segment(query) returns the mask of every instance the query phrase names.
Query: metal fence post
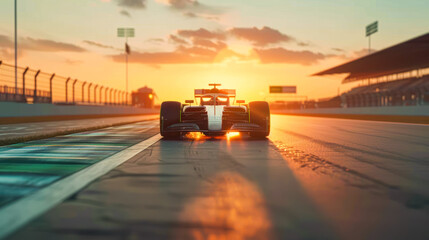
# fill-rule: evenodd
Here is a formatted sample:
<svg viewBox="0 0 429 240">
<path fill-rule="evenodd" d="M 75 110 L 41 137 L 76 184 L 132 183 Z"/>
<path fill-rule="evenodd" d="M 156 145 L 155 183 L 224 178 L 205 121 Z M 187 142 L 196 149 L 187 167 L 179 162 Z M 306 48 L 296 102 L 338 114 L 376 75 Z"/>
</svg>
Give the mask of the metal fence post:
<svg viewBox="0 0 429 240">
<path fill-rule="evenodd" d="M 120 95 L 121 91 L 119 90 L 117 90 L 116 95 L 116 101 L 117 105 L 120 105 L 121 100 L 120 99 Z"/>
<path fill-rule="evenodd" d="M 34 89 L 33 98 L 33 102 L 38 102 L 37 89 L 37 78 L 40 73 L 40 70 L 38 70 L 34 77 Z"/>
<path fill-rule="evenodd" d="M 96 91 L 98 87 L 98 86 L 97 84 L 94 88 L 94 103 L 97 103 L 96 92 Z"/>
<path fill-rule="evenodd" d="M 50 99 L 51 97 L 50 102 L 51 103 L 53 103 L 53 85 L 52 83 L 55 76 L 55 73 L 51 75 L 49 84 L 50 90 Z"/>
<path fill-rule="evenodd" d="M 82 102 L 84 102 L 84 86 L 85 86 L 87 82 L 83 82 L 82 85 Z"/>
<path fill-rule="evenodd" d="M 113 105 L 116 105 L 116 92 L 117 92 L 119 91 L 115 89 L 114 91 L 113 89 Z"/>
<path fill-rule="evenodd" d="M 70 77 L 68 78 L 67 79 L 65 83 L 65 102 L 68 103 L 68 82 L 70 81 Z"/>
<path fill-rule="evenodd" d="M 108 95 L 109 94 L 107 94 L 109 89 L 110 88 L 106 87 L 105 94 L 105 103 L 103 104 L 107 105 L 108 100 L 107 102 L 108 97 L 107 99 Z"/>
<path fill-rule="evenodd" d="M 75 79 L 72 86 L 73 100 L 73 104 L 75 104 L 75 84 L 76 84 L 78 80 L 76 79 Z"/>
<path fill-rule="evenodd" d="M 26 102 L 27 102 L 26 99 L 26 95 L 25 91 L 26 93 L 25 84 L 25 76 L 27 72 L 29 69 L 29 67 L 28 67 L 24 70 L 23 75 L 23 89 L 22 87 L 23 95 L 23 101 Z M 19 95 L 18 94 L 16 90 L 15 91 L 15 96 Z M 15 100 L 16 102 L 16 99 Z"/>
<path fill-rule="evenodd" d="M 91 101 L 90 96 L 90 92 L 91 86 L 94 84 L 90 83 L 88 87 L 88 103 L 92 102 Z"/>
<path fill-rule="evenodd" d="M 117 105 L 120 105 L 120 92 L 122 91 L 118 90 L 117 89 L 116 97 L 116 101 Z"/>
<path fill-rule="evenodd" d="M 113 89 L 110 89 L 110 93 L 109 96 L 110 94 L 109 99 L 109 104 L 112 104 L 112 93 Z"/>
<path fill-rule="evenodd" d="M 102 91 L 104 87 L 102 86 L 101 85 L 99 92 L 99 102 L 101 105 L 102 101 Z"/>
</svg>

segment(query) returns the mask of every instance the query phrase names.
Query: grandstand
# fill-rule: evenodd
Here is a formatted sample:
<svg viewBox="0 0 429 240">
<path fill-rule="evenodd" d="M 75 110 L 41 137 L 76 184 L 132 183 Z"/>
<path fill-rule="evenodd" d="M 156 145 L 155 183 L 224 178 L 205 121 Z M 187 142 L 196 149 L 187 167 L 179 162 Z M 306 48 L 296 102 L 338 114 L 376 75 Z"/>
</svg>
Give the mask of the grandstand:
<svg viewBox="0 0 429 240">
<path fill-rule="evenodd" d="M 361 81 L 363 85 L 353 88 L 339 96 L 327 99 L 321 99 L 313 104 L 303 103 L 302 108 L 309 108 L 344 107 L 344 108 L 357 107 L 409 106 L 424 105 L 429 105 L 429 33 L 423 35 L 366 56 L 312 75 L 315 76 L 321 76 L 335 74 L 347 74 L 347 77 L 342 80 L 343 84 Z"/>
<path fill-rule="evenodd" d="M 343 93 L 341 97 L 345 107 L 362 107 L 385 106 L 403 106 L 422 105 L 429 104 L 429 76 L 425 76 L 420 78 L 410 78 L 388 82 L 377 83 L 366 86 L 362 86 L 351 89 L 348 93 Z"/>
<path fill-rule="evenodd" d="M 354 83 L 360 83 L 360 85 L 335 97 L 297 102 L 274 102 L 270 104 L 273 109 L 300 109 L 333 108 L 376 107 L 397 106 L 429 106 L 429 32 L 423 35 L 382 50 L 326 70 L 314 74 L 313 76 L 322 76 L 336 74 L 348 74 L 343 80 L 341 84 Z"/>
</svg>

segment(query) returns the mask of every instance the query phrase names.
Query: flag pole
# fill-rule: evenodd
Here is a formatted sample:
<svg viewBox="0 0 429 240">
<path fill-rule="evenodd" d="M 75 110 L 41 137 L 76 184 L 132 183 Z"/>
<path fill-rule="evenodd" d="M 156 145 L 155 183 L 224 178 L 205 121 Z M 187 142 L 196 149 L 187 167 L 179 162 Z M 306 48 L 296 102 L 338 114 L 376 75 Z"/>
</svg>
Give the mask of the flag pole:
<svg viewBox="0 0 429 240">
<path fill-rule="evenodd" d="M 128 104 L 128 55 L 130 54 L 130 50 L 128 44 L 128 37 L 134 37 L 134 28 L 118 28 L 117 31 L 117 36 L 120 37 L 125 37 L 125 66 L 126 64 L 125 68 L 126 88 L 127 97 L 126 98 Z"/>
</svg>

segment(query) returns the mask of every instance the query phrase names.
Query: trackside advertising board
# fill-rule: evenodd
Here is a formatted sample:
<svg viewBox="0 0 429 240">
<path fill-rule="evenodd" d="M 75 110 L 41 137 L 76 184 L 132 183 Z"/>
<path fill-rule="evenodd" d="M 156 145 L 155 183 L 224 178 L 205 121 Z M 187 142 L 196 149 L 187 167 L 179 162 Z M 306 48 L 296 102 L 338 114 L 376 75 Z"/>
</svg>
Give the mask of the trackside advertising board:
<svg viewBox="0 0 429 240">
<path fill-rule="evenodd" d="M 270 86 L 269 88 L 269 92 L 272 93 L 296 93 L 297 91 L 297 87 L 295 86 Z"/>
</svg>

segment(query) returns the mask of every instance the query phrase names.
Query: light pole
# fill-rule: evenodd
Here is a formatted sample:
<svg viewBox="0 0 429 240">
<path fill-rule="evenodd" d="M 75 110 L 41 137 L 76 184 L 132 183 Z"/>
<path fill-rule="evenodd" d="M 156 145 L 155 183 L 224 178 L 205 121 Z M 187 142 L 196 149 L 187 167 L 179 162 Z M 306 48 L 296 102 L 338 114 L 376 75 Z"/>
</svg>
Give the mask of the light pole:
<svg viewBox="0 0 429 240">
<path fill-rule="evenodd" d="M 120 37 L 125 37 L 125 53 L 126 71 L 126 90 L 128 93 L 128 56 L 130 53 L 130 48 L 128 44 L 128 39 L 129 37 L 133 37 L 135 36 L 135 32 L 134 28 L 118 28 L 117 31 L 117 36 Z"/>
<path fill-rule="evenodd" d="M 15 0 L 14 3 L 14 23 L 15 21 L 14 29 L 15 47 L 15 99 L 16 99 L 18 91 L 18 84 L 17 61 L 17 56 L 18 58 L 17 49 L 17 0 Z"/>
<path fill-rule="evenodd" d="M 366 37 L 368 37 L 368 52 L 370 55 L 371 51 L 371 35 L 377 32 L 378 32 L 378 21 L 376 21 L 366 26 Z"/>
</svg>

